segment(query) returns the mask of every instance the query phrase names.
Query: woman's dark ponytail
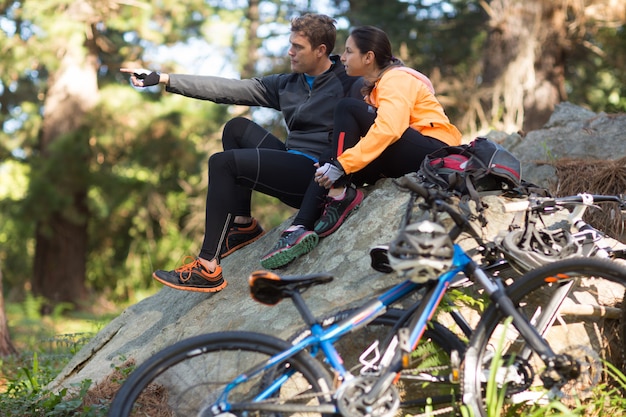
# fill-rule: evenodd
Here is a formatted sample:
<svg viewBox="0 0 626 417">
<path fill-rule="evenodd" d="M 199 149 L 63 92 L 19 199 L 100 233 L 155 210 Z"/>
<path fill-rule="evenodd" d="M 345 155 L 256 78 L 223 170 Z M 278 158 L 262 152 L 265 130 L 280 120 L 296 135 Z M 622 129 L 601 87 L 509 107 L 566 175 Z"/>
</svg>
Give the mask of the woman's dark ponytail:
<svg viewBox="0 0 626 417">
<path fill-rule="evenodd" d="M 390 41 L 386 33 L 382 30 L 373 26 L 363 26 L 352 29 L 350 35 L 359 50 L 363 53 L 370 51 L 374 53 L 376 64 L 381 70 L 379 77 L 390 68 L 398 66 L 404 66 L 404 63 L 393 55 Z M 365 97 L 369 95 L 373 88 L 375 83 L 368 82 L 366 81 L 361 91 Z"/>
</svg>

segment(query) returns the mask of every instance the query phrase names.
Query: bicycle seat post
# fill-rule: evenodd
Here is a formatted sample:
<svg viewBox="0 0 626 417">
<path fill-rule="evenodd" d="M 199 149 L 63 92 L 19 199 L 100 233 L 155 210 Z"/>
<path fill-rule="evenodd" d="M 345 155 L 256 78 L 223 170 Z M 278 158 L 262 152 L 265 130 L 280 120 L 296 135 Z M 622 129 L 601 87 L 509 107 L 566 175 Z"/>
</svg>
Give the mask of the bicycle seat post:
<svg viewBox="0 0 626 417">
<path fill-rule="evenodd" d="M 304 321 L 309 327 L 317 323 L 317 320 L 308 306 L 304 300 L 300 291 L 296 288 L 288 290 L 284 292 L 292 299 L 293 303 Z"/>
</svg>

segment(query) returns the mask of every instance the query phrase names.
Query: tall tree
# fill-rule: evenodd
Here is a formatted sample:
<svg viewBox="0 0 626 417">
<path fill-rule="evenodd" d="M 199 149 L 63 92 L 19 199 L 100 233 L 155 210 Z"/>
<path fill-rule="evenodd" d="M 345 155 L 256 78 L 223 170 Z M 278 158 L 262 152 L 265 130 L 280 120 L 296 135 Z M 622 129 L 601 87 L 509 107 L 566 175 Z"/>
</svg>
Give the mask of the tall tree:
<svg viewBox="0 0 626 417">
<path fill-rule="evenodd" d="M 4 19 L 1 34 L 7 41 L 2 53 L 0 97 L 2 101 L 2 135 L 8 135 L 10 127 L 22 141 L 13 147 L 12 157 L 28 164 L 31 169 L 29 191 L 23 202 L 23 217 L 36 223 L 33 267 L 32 290 L 52 302 L 67 301 L 78 303 L 86 296 L 87 254 L 94 247 L 88 231 L 94 229 L 93 202 L 88 195 L 97 188 L 93 181 L 99 178 L 109 150 L 98 146 L 98 137 L 105 137 L 102 121 L 105 107 L 100 99 L 102 88 L 123 81 L 118 71 L 124 57 L 133 65 L 144 66 L 140 58 L 146 45 L 171 45 L 199 34 L 210 10 L 203 0 L 188 2 L 184 6 L 176 1 L 166 1 L 159 10 L 146 3 L 138 2 L 130 6 L 122 6 L 115 0 L 104 1 L 86 0 L 71 2 L 56 0 L 43 3 L 30 0 L 4 2 L 0 9 Z M 126 133 L 135 130 L 138 118 L 124 120 Z M 101 247 L 111 239 L 95 243 L 104 251 L 111 250 Z M 169 128 L 164 131 L 173 136 L 175 132 Z M 124 114 L 114 116 L 118 121 L 123 119 Z M 109 183 L 115 177 L 109 172 Z M 120 177 L 128 179 L 128 171 Z M 28 112 L 30 117 L 19 116 Z"/>
<path fill-rule="evenodd" d="M 38 220 L 36 226 L 36 242 L 32 288 L 36 294 L 41 294 L 53 302 L 66 301 L 74 302 L 86 298 L 85 273 L 87 253 L 87 234 L 88 212 L 87 204 L 89 159 L 89 147 L 85 129 L 88 114 L 96 107 L 99 94 L 97 75 L 99 64 L 94 25 L 88 25 L 97 17 L 96 12 L 87 1 L 71 2 L 68 7 L 59 6 L 57 18 L 82 22 L 86 35 L 59 39 L 64 45 L 55 47 L 59 54 L 59 64 L 48 76 L 48 87 L 43 104 L 43 121 L 40 133 L 38 174 L 45 177 L 53 201 L 60 202 L 45 217 Z M 49 31 L 54 34 L 54 25 Z"/>
<path fill-rule="evenodd" d="M 570 59 L 574 50 L 580 47 L 587 48 L 586 58 L 596 54 L 601 48 L 590 36 L 598 26 L 619 23 L 623 24 L 625 5 L 620 6 L 609 0 L 601 0 L 548 2 L 541 0 L 493 0 L 480 2 L 489 17 L 487 35 L 483 54 L 481 95 L 487 118 L 483 124 L 510 131 L 517 128 L 526 131 L 539 128 L 545 124 L 558 103 L 567 100 L 566 75 L 568 65 L 575 65 Z"/>
<path fill-rule="evenodd" d="M 5 311 L 3 291 L 2 290 L 3 287 L 2 282 L 2 271 L 0 268 L 0 357 L 7 356 L 13 354 L 17 352 L 10 338 L 9 330 Z"/>
</svg>

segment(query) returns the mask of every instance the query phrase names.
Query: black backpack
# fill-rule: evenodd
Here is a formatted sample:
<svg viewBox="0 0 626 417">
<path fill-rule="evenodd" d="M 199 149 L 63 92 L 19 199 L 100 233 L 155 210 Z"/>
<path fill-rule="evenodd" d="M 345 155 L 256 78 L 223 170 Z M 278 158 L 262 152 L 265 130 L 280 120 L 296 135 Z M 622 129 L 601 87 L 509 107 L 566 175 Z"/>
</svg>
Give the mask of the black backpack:
<svg viewBox="0 0 626 417">
<path fill-rule="evenodd" d="M 510 191 L 520 192 L 525 187 L 521 177 L 521 164 L 518 159 L 502 146 L 484 137 L 478 137 L 468 144 L 444 147 L 428 155 L 423 161 L 417 175 L 418 180 L 426 186 L 451 191 L 462 197 L 467 196 L 476 202 L 476 206 L 480 213 L 483 208 L 480 198 L 480 194 L 498 194 Z M 481 219 L 485 224 L 485 220 Z"/>
<path fill-rule="evenodd" d="M 502 191 L 511 190 L 521 185 L 521 162 L 502 146 L 483 137 L 478 137 L 468 144 L 464 145 L 444 147 L 430 154 L 423 160 L 418 175 L 425 183 L 429 183 L 442 189 L 453 191 L 464 194 L 473 189 L 480 191 Z"/>
</svg>

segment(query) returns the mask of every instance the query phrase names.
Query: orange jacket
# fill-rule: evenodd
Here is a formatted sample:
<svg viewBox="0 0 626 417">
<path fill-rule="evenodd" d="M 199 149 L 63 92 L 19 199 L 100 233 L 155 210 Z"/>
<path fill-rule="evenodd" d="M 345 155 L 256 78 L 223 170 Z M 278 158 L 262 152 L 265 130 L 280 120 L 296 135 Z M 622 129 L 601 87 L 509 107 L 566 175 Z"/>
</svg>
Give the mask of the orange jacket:
<svg viewBox="0 0 626 417">
<path fill-rule="evenodd" d="M 460 145 L 462 135 L 455 126 L 451 124 L 442 107 L 436 98 L 429 80 L 421 73 L 406 67 L 398 67 L 387 70 L 376 83 L 366 101 L 377 108 L 377 117 L 367 133 L 354 147 L 346 150 L 337 158 L 344 170 L 348 174 L 361 170 L 380 155 L 385 149 L 399 139 L 409 126 L 417 130 L 424 135 L 435 138 L 451 146 Z"/>
</svg>

